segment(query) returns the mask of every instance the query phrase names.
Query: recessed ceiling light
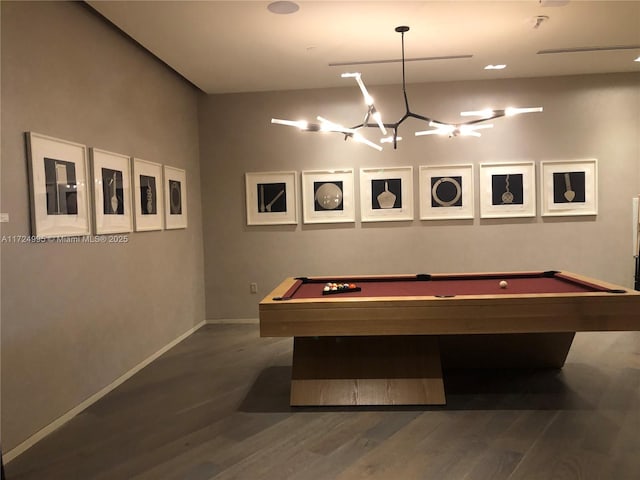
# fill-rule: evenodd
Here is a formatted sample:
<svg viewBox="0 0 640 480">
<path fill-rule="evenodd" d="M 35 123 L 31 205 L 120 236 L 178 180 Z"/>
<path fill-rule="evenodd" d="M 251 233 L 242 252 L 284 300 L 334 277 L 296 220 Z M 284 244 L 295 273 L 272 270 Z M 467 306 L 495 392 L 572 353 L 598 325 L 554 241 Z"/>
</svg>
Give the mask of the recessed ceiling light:
<svg viewBox="0 0 640 480">
<path fill-rule="evenodd" d="M 503 64 L 499 64 L 495 65 L 489 64 L 484 67 L 485 70 L 500 70 L 505 69 L 507 65 Z"/>
<path fill-rule="evenodd" d="M 275 14 L 291 14 L 297 12 L 299 9 L 299 5 L 294 2 L 290 1 L 276 1 L 271 3 L 266 7 L 271 12 Z"/>
</svg>

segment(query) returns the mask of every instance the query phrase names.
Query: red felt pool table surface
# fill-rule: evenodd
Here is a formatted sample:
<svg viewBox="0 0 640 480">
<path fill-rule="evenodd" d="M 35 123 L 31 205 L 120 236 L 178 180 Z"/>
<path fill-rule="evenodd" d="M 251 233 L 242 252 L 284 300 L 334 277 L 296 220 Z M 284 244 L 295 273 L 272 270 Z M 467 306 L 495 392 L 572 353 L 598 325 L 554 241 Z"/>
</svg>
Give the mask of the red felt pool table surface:
<svg viewBox="0 0 640 480">
<path fill-rule="evenodd" d="M 451 274 L 287 278 L 259 303 L 260 335 L 267 337 L 294 337 L 291 392 L 291 405 L 444 404 L 445 400 L 441 369 L 464 367 L 561 367 L 564 363 L 576 331 L 640 331 L 640 292 L 599 280 L 566 272 L 493 272 L 477 274 Z M 327 282 L 354 282 L 362 291 L 324 295 L 322 290 Z M 501 289 L 499 283 L 503 279 L 509 284 Z"/>
<path fill-rule="evenodd" d="M 525 294 L 570 293 L 609 291 L 609 288 L 557 272 L 524 272 L 526 273 L 435 275 L 421 275 L 386 277 L 343 277 L 338 281 L 354 283 L 361 290 L 334 294 L 344 298 L 355 297 L 416 296 L 439 296 L 444 297 L 462 295 L 502 295 Z M 291 299 L 318 298 L 322 296 L 326 283 L 334 281 L 331 277 L 299 278 L 283 297 Z M 501 280 L 507 282 L 506 288 L 500 287 Z"/>
</svg>

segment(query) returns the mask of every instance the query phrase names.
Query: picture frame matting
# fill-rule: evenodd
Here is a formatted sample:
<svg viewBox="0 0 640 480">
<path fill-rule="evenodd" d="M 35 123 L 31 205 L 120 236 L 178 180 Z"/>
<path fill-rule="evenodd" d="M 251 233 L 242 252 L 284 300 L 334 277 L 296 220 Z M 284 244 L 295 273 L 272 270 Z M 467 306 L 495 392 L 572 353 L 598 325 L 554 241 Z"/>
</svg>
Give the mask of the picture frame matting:
<svg viewBox="0 0 640 480">
<path fill-rule="evenodd" d="M 245 172 L 246 220 L 248 225 L 298 224 L 297 211 L 297 173 L 293 171 L 276 171 L 274 172 Z"/>
<path fill-rule="evenodd" d="M 163 229 L 163 211 L 164 207 L 163 194 L 163 169 L 161 164 L 137 158 L 133 158 L 133 178 L 135 225 L 135 231 L 151 231 Z"/>
<path fill-rule="evenodd" d="M 360 169 L 360 199 L 361 221 L 368 222 L 414 220 L 413 205 L 413 166 L 403 167 L 377 167 Z"/>
<path fill-rule="evenodd" d="M 302 188 L 303 220 L 304 224 L 317 223 L 336 223 L 355 222 L 354 173 L 353 169 L 337 169 L 335 170 L 311 170 L 302 172 Z"/>
<path fill-rule="evenodd" d="M 125 233 L 133 231 L 133 223 L 131 181 L 131 162 L 128 156 L 96 148 L 90 148 L 93 174 L 94 223 L 96 235 L 116 233 Z"/>
<path fill-rule="evenodd" d="M 472 164 L 464 164 L 460 165 L 449 165 L 419 166 L 420 220 L 474 219 L 475 214 L 474 189 L 474 168 Z"/>
<path fill-rule="evenodd" d="M 180 229 L 187 228 L 187 192 L 186 171 L 175 167 L 164 165 L 163 170 L 165 209 L 165 229 Z"/>
<path fill-rule="evenodd" d="M 32 234 L 38 237 L 46 238 L 91 235 L 90 193 L 88 178 L 88 164 L 87 147 L 81 144 L 48 136 L 33 132 L 25 132 L 28 158 Z"/>
</svg>

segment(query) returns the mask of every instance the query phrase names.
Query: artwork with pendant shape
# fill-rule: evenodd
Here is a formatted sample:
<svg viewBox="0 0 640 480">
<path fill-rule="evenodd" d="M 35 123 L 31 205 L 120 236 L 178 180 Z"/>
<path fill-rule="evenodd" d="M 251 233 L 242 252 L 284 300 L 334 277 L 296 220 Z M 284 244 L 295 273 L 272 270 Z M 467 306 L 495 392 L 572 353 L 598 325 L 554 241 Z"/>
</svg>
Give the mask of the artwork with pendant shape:
<svg viewBox="0 0 640 480">
<path fill-rule="evenodd" d="M 480 208 L 481 218 L 535 217 L 536 211 L 536 205 L 535 166 L 534 162 L 511 162 L 507 163 L 480 163 Z"/>
<path fill-rule="evenodd" d="M 124 200 L 123 202 L 124 193 L 123 176 L 122 171 L 105 168 L 102 168 L 101 171 L 103 195 L 103 199 L 102 206 L 104 215 L 124 215 Z"/>
<path fill-rule="evenodd" d="M 361 218 L 362 222 L 413 220 L 413 167 L 382 167 L 364 168 L 360 170 L 360 202 Z"/>
<path fill-rule="evenodd" d="M 598 206 L 597 159 L 562 161 L 554 160 L 540 162 L 541 168 L 540 175 L 542 216 L 548 216 L 597 215 Z"/>
<path fill-rule="evenodd" d="M 293 171 L 285 171 L 282 172 L 245 173 L 246 207 L 247 225 L 297 224 L 297 174 Z"/>
<path fill-rule="evenodd" d="M 510 204 L 521 205 L 524 203 L 523 182 L 523 176 L 520 172 L 513 174 L 502 174 L 492 175 L 492 205 L 512 205 Z"/>
<path fill-rule="evenodd" d="M 554 197 L 553 202 L 557 204 L 564 203 L 583 203 L 586 201 L 585 192 L 585 178 L 586 176 L 584 171 L 578 171 L 574 172 L 553 172 L 553 187 Z"/>
<path fill-rule="evenodd" d="M 371 180 L 371 190 L 372 194 L 371 203 L 371 208 L 375 210 L 378 209 L 385 209 L 402 208 L 402 180 L 399 178 L 390 178 L 388 179 L 377 179 Z"/>
<path fill-rule="evenodd" d="M 91 147 L 91 155 L 93 174 L 95 234 L 124 233 L 133 231 L 133 223 L 131 181 L 131 162 L 128 156 Z"/>
<path fill-rule="evenodd" d="M 133 167 L 135 207 L 135 231 L 146 231 L 159 230 L 163 229 L 164 195 L 162 187 L 163 169 L 161 164 L 135 158 L 133 161 Z"/>
<path fill-rule="evenodd" d="M 157 196 L 156 179 L 154 176 L 144 175 L 139 176 L 140 203 L 141 215 L 157 215 Z"/>
</svg>

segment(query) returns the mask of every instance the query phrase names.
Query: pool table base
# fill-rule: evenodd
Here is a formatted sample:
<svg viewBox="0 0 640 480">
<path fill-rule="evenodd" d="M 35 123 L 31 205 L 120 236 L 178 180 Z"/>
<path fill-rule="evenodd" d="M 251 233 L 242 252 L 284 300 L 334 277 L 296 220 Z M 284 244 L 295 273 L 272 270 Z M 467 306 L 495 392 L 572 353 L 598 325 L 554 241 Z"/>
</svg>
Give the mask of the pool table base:
<svg viewBox="0 0 640 480">
<path fill-rule="evenodd" d="M 442 369 L 453 368 L 562 368 L 574 337 L 574 332 L 549 333 L 445 335 L 294 337 L 294 344 L 290 404 L 296 406 L 408 405 L 444 405 L 446 401 Z"/>
</svg>

